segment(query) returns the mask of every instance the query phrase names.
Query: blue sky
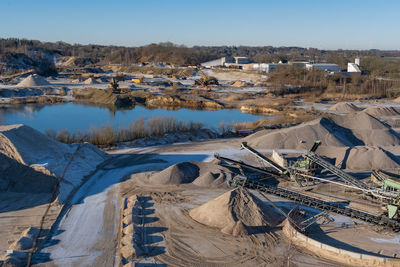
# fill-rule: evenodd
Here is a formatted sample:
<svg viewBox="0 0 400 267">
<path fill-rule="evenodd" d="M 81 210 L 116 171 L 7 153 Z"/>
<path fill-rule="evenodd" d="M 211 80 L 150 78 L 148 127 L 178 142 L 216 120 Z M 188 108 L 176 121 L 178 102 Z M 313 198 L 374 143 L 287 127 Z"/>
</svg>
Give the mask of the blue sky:
<svg viewBox="0 0 400 267">
<path fill-rule="evenodd" d="M 135 46 L 168 41 L 189 46 L 196 45 L 213 45 L 290 46 L 313 47 L 325 49 L 400 49 L 400 1 L 396 0 L 329 0 L 245 0 L 241 1 L 231 0 L 133 0 L 127 1 L 117 0 L 111 1 L 99 0 L 95 1 L 75 0 L 0 0 L 0 37 L 5 38 L 12 37 L 34 39 L 45 41 L 64 41 L 70 43 Z"/>
</svg>

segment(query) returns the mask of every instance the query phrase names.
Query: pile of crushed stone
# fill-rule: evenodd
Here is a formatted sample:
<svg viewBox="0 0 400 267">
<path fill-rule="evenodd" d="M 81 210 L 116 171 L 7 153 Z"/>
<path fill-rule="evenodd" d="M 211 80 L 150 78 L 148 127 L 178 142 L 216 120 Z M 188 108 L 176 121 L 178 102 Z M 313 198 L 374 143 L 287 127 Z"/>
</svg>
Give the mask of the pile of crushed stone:
<svg viewBox="0 0 400 267">
<path fill-rule="evenodd" d="M 76 78 L 78 79 L 74 79 L 70 82 L 75 83 L 81 83 L 82 81 L 82 79 L 80 78 Z"/>
<path fill-rule="evenodd" d="M 396 116 L 400 116 L 400 110 L 396 108 L 392 107 L 386 107 L 372 106 L 367 108 L 363 111 L 373 116 L 377 117 Z"/>
<path fill-rule="evenodd" d="M 43 77 L 36 74 L 32 74 L 34 75 L 30 75 L 26 78 L 17 84 L 17 86 L 22 87 L 28 87 L 43 86 L 47 86 L 51 84 L 44 78 Z"/>
<path fill-rule="evenodd" d="M 0 167 L 4 173 L 7 173 L 7 178 L 0 175 L 0 189 L 7 190 L 14 190 L 21 192 L 47 191 L 54 184 L 54 180 L 60 178 L 63 173 L 66 166 L 75 152 L 74 157 L 63 180 L 60 185 L 58 199 L 62 203 L 72 190 L 81 183 L 82 179 L 92 171 L 101 163 L 108 158 L 108 155 L 91 144 L 87 143 L 79 145 L 79 150 L 77 144 L 71 145 L 64 144 L 52 139 L 28 126 L 19 124 L 15 125 L 0 126 L 0 154 L 3 158 L 2 163 Z M 34 177 L 38 177 L 36 183 Z M 35 186 L 39 188 L 34 189 Z"/>
<path fill-rule="evenodd" d="M 398 168 L 400 163 L 400 159 L 394 155 L 390 152 L 380 147 L 375 147 L 357 146 L 355 147 L 322 147 L 318 148 L 317 153 L 330 159 L 332 163 L 342 169 L 346 169 L 350 171 L 370 171 L 373 169 L 391 169 Z"/>
<path fill-rule="evenodd" d="M 150 182 L 154 184 L 172 184 L 176 185 L 185 184 L 191 184 L 202 187 L 218 187 L 226 185 L 225 180 L 231 178 L 232 174 L 230 170 L 226 168 L 216 164 L 212 162 L 201 162 L 191 161 L 189 162 L 183 162 L 175 164 L 156 174 L 151 176 L 149 179 Z"/>
<path fill-rule="evenodd" d="M 83 83 L 87 85 L 95 84 L 99 84 L 99 82 L 95 79 L 91 78 L 87 78 L 89 79 L 86 79 Z"/>
<path fill-rule="evenodd" d="M 247 82 L 239 80 L 235 81 L 230 83 L 232 87 L 244 87 L 249 85 Z"/>
<path fill-rule="evenodd" d="M 57 182 L 57 177 L 44 168 L 39 166 L 35 167 L 30 167 L 14 159 L 8 157 L 0 153 L 0 192 L 9 191 L 13 192 L 28 193 L 46 193 L 50 194 L 53 190 Z"/>
<path fill-rule="evenodd" d="M 341 103 L 337 103 L 329 108 L 329 112 L 330 111 L 341 113 L 346 113 L 360 111 L 363 109 L 359 107 L 352 103 L 344 102 L 339 102 Z"/>
<path fill-rule="evenodd" d="M 190 217 L 196 221 L 202 224 L 220 229 L 223 233 L 237 236 L 240 235 L 252 234 L 261 230 L 266 231 L 278 223 L 280 216 L 269 206 L 248 191 L 242 188 L 236 188 L 200 206 L 193 209 L 189 212 Z"/>
<path fill-rule="evenodd" d="M 249 145 L 259 149 L 295 149 L 302 150 L 311 148 L 315 140 L 322 140 L 322 146 L 344 147 L 342 146 L 395 146 L 400 145 L 400 138 L 398 134 L 391 129 L 391 127 L 365 112 L 357 112 L 355 113 L 350 113 L 344 116 L 337 115 L 330 117 L 324 117 L 292 127 L 273 131 L 267 130 L 263 130 L 256 133 L 245 138 Z"/>
</svg>

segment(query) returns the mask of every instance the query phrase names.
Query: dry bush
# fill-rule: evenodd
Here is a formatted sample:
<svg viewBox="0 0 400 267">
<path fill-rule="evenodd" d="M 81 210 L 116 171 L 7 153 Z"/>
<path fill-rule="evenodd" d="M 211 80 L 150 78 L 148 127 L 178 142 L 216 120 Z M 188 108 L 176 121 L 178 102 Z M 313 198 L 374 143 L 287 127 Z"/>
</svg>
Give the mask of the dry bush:
<svg viewBox="0 0 400 267">
<path fill-rule="evenodd" d="M 225 134 L 231 132 L 234 128 L 234 123 L 227 123 L 223 121 L 222 120 L 219 124 L 218 129 L 221 134 Z"/>
<path fill-rule="evenodd" d="M 202 123 L 190 121 L 190 122 L 179 121 L 172 117 L 155 117 L 148 120 L 142 117 L 130 123 L 127 128 L 123 128 L 119 127 L 115 129 L 110 123 L 97 127 L 92 126 L 88 131 L 84 132 L 79 130 L 75 133 L 71 133 L 67 130 L 63 129 L 56 133 L 55 131 L 50 129 L 46 130 L 46 134 L 51 138 L 55 139 L 61 142 L 71 144 L 69 143 L 89 142 L 95 145 L 102 146 L 110 145 L 114 143 L 131 141 L 142 138 L 158 136 L 161 136 L 168 133 L 187 132 L 199 131 L 203 127 Z"/>
</svg>

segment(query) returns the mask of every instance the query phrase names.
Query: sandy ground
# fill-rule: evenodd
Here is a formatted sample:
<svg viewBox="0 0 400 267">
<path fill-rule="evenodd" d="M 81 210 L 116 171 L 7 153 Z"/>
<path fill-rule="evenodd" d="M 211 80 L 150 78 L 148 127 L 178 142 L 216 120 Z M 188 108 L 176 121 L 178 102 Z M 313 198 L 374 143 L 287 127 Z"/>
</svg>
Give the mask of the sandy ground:
<svg viewBox="0 0 400 267">
<path fill-rule="evenodd" d="M 51 198 L 50 194 L 37 194 L 15 193 L 10 193 L 2 192 L 0 196 L 0 257 L 6 253 L 9 248 L 10 244 L 19 238 L 22 231 L 23 231 L 29 227 L 39 227 L 43 215 L 47 205 L 45 200 Z M 43 230 L 48 231 L 61 209 L 61 205 L 53 205 L 45 222 Z"/>
</svg>

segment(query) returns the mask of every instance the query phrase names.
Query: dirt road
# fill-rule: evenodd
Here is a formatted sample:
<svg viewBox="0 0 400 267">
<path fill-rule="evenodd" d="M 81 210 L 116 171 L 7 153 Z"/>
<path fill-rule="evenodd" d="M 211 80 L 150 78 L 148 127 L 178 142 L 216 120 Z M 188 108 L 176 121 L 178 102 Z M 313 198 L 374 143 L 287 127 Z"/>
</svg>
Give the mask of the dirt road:
<svg viewBox="0 0 400 267">
<path fill-rule="evenodd" d="M 113 266 L 116 261 L 116 252 L 119 220 L 120 199 L 119 188 L 119 182 L 126 176 L 133 173 L 156 170 L 161 170 L 175 163 L 186 160 L 194 159 L 203 159 L 207 156 L 193 155 L 181 155 L 183 154 L 172 155 L 148 154 L 144 153 L 139 155 L 135 154 L 119 154 L 105 166 L 92 175 L 87 181 L 75 194 L 69 204 L 70 208 L 63 216 L 51 239 L 39 253 L 34 257 L 34 263 L 40 266 L 44 265 L 67 266 Z"/>
</svg>

